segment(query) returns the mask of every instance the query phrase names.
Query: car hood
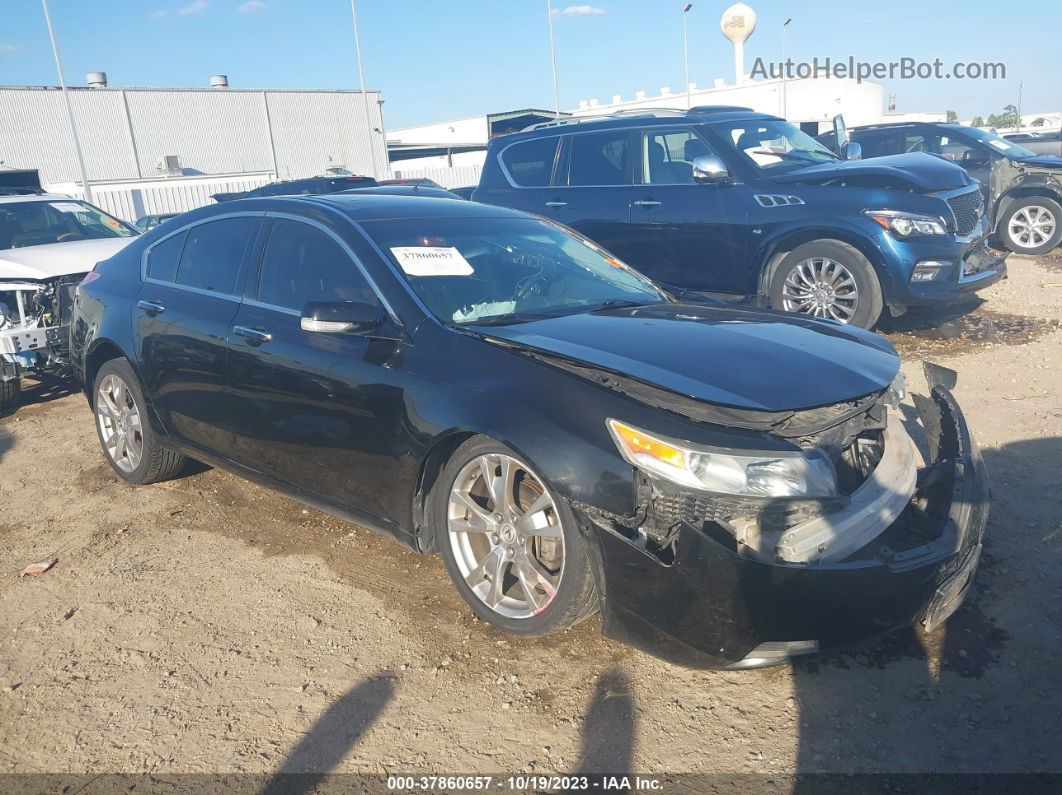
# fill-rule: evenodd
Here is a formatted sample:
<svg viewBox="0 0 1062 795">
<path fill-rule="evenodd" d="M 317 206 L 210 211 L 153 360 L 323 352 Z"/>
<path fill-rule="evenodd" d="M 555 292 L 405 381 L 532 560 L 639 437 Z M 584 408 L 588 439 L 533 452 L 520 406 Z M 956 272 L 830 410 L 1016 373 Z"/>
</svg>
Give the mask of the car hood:
<svg viewBox="0 0 1062 795">
<path fill-rule="evenodd" d="M 691 304 L 663 304 L 646 307 L 571 315 L 504 326 L 478 327 L 482 335 L 634 378 L 674 393 L 721 406 L 774 412 L 805 409 L 837 403 L 887 388 L 898 372 L 899 360 L 894 348 L 880 336 L 858 329 L 798 316 Z"/>
<path fill-rule="evenodd" d="M 1053 171 L 1058 170 L 1062 170 L 1062 157 L 1050 155 L 1041 155 L 1033 157 L 1027 158 L 1014 161 L 1020 166 L 1030 170 L 1037 169 L 1045 169 Z"/>
<path fill-rule="evenodd" d="M 883 185 L 890 185 L 902 180 L 925 192 L 934 192 L 962 187 L 970 183 L 965 171 L 958 166 L 945 160 L 926 153 L 918 152 L 858 160 L 838 161 L 804 167 L 771 177 L 774 181 L 788 184 L 793 183 L 816 184 L 828 181 L 858 178 L 865 184 L 867 179 L 880 178 Z"/>
<path fill-rule="evenodd" d="M 112 256 L 131 242 L 136 237 L 127 237 L 65 242 L 35 246 L 0 250 L 0 278 L 41 280 L 91 271 L 97 263 Z"/>
</svg>

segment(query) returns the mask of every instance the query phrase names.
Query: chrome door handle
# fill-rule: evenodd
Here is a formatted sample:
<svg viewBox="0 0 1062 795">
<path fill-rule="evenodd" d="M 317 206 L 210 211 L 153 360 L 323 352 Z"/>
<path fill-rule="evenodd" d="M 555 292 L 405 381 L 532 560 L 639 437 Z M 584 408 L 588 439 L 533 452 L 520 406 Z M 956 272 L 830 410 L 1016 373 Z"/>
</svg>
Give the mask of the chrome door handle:
<svg viewBox="0 0 1062 795">
<path fill-rule="evenodd" d="M 155 316 L 165 311 L 165 306 L 158 301 L 138 300 L 137 307 L 142 310 L 150 316 Z"/>
<path fill-rule="evenodd" d="M 258 345 L 270 342 L 272 339 L 272 335 L 264 330 L 241 326 L 233 326 L 233 333 L 238 336 L 245 338 L 249 344 Z"/>
<path fill-rule="evenodd" d="M 561 201 L 550 201 L 545 203 L 545 206 L 552 208 L 559 208 L 567 206 L 567 202 Z"/>
<path fill-rule="evenodd" d="M 638 200 L 633 202 L 633 205 L 643 207 L 652 207 L 661 205 L 661 201 L 651 200 Z"/>
</svg>

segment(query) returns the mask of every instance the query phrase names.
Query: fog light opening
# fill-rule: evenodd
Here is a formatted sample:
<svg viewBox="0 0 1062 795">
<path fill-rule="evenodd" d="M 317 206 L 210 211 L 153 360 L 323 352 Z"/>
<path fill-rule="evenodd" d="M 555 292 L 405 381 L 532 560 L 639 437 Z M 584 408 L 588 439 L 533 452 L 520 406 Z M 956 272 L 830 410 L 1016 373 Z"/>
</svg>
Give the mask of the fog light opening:
<svg viewBox="0 0 1062 795">
<path fill-rule="evenodd" d="M 934 280 L 942 272 L 952 264 L 945 261 L 925 260 L 917 263 L 912 273 L 911 282 L 925 282 Z"/>
</svg>

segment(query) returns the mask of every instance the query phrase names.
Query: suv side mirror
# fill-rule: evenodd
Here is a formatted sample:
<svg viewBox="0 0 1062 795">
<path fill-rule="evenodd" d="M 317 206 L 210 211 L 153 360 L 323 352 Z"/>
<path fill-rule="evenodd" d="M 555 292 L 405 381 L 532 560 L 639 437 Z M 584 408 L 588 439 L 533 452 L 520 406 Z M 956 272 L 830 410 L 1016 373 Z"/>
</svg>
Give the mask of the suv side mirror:
<svg viewBox="0 0 1062 795">
<path fill-rule="evenodd" d="M 959 163 L 963 166 L 981 166 L 991 162 L 991 156 L 984 152 L 973 149 L 968 149 L 963 152 Z"/>
<path fill-rule="evenodd" d="M 694 158 L 692 165 L 692 177 L 695 182 L 700 183 L 718 184 L 729 181 L 730 177 L 729 172 L 721 159 L 713 155 L 703 155 Z"/>
<path fill-rule="evenodd" d="M 850 140 L 844 147 L 842 151 L 845 160 L 858 160 L 862 158 L 861 148 L 861 144 L 855 141 Z"/>
<path fill-rule="evenodd" d="M 323 333 L 345 333 L 366 334 L 376 330 L 383 324 L 385 317 L 383 309 L 374 303 L 356 300 L 342 300 L 340 301 L 315 301 L 307 302 L 301 315 L 301 328 L 305 331 Z"/>
</svg>

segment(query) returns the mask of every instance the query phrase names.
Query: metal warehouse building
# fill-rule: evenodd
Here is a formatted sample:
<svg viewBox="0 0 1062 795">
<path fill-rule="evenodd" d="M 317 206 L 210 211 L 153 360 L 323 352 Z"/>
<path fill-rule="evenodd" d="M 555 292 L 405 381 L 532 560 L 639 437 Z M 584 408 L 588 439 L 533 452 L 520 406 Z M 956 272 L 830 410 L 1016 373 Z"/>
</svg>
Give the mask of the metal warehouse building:
<svg viewBox="0 0 1062 795">
<path fill-rule="evenodd" d="M 150 212 L 186 210 L 206 203 L 211 192 L 242 190 L 279 179 L 292 179 L 325 173 L 326 169 L 337 168 L 382 178 L 389 174 L 380 93 L 368 91 L 368 126 L 361 91 L 230 89 L 223 75 L 211 78 L 212 88 L 161 89 L 108 87 L 103 73 L 89 73 L 93 86 L 69 89 L 95 203 L 126 218 Z M 80 175 L 61 90 L 54 87 L 6 87 L 0 88 L 0 168 L 36 168 L 48 189 L 80 194 Z"/>
</svg>

